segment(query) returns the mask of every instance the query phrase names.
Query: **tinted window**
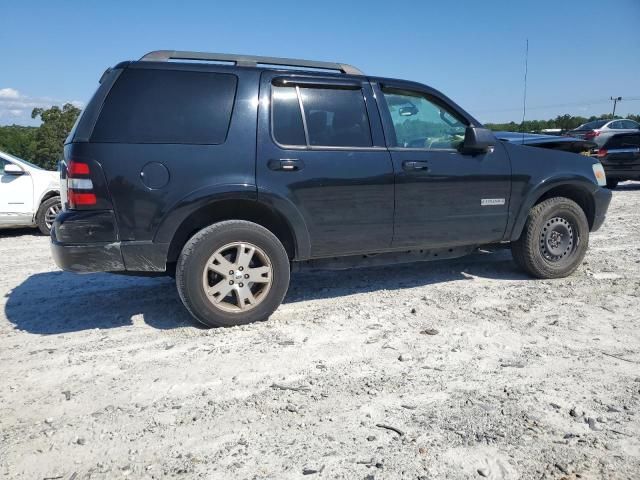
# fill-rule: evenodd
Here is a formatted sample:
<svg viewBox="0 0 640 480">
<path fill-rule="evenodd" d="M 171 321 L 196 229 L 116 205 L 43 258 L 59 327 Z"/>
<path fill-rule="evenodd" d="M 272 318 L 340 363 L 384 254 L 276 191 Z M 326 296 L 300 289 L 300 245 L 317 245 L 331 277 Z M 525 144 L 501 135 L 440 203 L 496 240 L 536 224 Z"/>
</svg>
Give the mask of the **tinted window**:
<svg viewBox="0 0 640 480">
<path fill-rule="evenodd" d="M 127 69 L 121 75 L 109 94 L 92 135 L 92 140 L 98 142 L 147 143 L 221 144 L 225 141 L 230 122 L 237 82 L 237 77 L 233 75 L 203 72 L 180 71 L 149 69 Z"/>
<path fill-rule="evenodd" d="M 0 158 L 0 175 L 4 175 L 4 169 L 5 165 L 9 163 L 5 160 Z"/>
<path fill-rule="evenodd" d="M 626 121 L 623 121 L 624 128 L 629 129 L 639 129 L 640 127 L 640 125 L 633 121 L 629 120 L 624 120 Z"/>
<path fill-rule="evenodd" d="M 612 129 L 620 129 L 624 128 L 622 122 L 620 121 L 615 121 L 608 124 L 607 128 Z"/>
<path fill-rule="evenodd" d="M 396 146 L 404 148 L 455 149 L 463 142 L 467 123 L 444 107 L 418 93 L 406 92 L 385 89 L 383 91 L 386 102 L 389 109 L 396 136 Z"/>
<path fill-rule="evenodd" d="M 370 147 L 372 143 L 370 128 L 362 91 L 357 89 L 304 88 L 300 88 L 300 94 L 302 99 L 309 138 L 309 145 L 316 146 Z"/>
<path fill-rule="evenodd" d="M 295 87 L 288 87 L 272 86 L 272 101 L 273 131 L 275 140 L 279 143 L 285 145 L 306 145 L 305 133 L 300 108 L 297 92 Z"/>
</svg>

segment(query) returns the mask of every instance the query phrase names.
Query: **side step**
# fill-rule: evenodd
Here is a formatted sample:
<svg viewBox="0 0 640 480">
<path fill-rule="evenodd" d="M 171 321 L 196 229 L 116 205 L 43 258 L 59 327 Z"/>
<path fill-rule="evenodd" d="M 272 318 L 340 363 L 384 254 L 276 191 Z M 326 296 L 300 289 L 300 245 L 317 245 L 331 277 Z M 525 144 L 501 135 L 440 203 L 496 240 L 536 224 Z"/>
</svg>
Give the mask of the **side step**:
<svg viewBox="0 0 640 480">
<path fill-rule="evenodd" d="M 449 259 L 458 258 L 474 252 L 479 247 L 475 246 L 413 250 L 375 254 L 356 255 L 315 259 L 292 263 L 292 271 L 296 272 L 300 271 L 317 270 L 339 270 L 363 267 L 381 266 L 408 263 Z"/>
</svg>

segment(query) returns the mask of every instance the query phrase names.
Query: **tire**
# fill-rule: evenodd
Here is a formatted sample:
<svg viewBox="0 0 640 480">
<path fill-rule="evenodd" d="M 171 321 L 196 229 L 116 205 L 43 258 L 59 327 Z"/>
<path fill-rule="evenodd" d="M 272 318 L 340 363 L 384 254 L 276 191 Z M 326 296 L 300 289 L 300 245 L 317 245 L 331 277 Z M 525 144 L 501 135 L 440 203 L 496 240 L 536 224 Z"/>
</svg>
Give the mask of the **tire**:
<svg viewBox="0 0 640 480">
<path fill-rule="evenodd" d="M 511 244 L 512 252 L 514 259 L 519 266 L 532 276 L 545 279 L 566 277 L 575 271 L 581 263 L 588 247 L 589 237 L 589 225 L 585 214 L 581 207 L 572 200 L 561 197 L 554 197 L 540 203 L 531 209 L 523 231 L 519 239 Z"/>
<path fill-rule="evenodd" d="M 51 226 L 55 217 L 62 209 L 61 200 L 59 196 L 55 196 L 49 198 L 42 202 L 36 214 L 36 224 L 42 234 L 50 236 Z"/>
<path fill-rule="evenodd" d="M 606 183 L 606 187 L 609 189 L 613 190 L 614 189 L 618 186 L 619 180 L 617 179 L 607 179 Z"/>
<path fill-rule="evenodd" d="M 267 319 L 280 305 L 287 291 L 290 277 L 290 267 L 288 255 L 278 238 L 265 228 L 252 222 L 237 220 L 230 220 L 214 224 L 199 231 L 183 247 L 176 266 L 176 284 L 179 295 L 186 308 L 196 320 L 209 327 L 226 327 L 246 324 Z M 250 277 L 258 281 L 245 280 Z"/>
</svg>

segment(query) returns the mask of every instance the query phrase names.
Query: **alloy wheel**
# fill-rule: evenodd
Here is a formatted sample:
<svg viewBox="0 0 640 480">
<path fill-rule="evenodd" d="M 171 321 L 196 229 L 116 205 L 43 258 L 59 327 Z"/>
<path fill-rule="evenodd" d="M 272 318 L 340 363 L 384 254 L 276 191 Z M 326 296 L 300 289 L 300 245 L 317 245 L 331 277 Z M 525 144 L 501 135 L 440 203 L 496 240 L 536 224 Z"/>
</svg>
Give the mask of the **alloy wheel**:
<svg viewBox="0 0 640 480">
<path fill-rule="evenodd" d="M 228 312 L 243 312 L 254 308 L 262 302 L 267 295 L 271 287 L 273 274 L 271 261 L 264 251 L 255 245 L 245 242 L 234 242 L 217 249 L 209 258 L 204 269 L 202 279 L 203 288 L 207 298 L 216 308 Z"/>
</svg>

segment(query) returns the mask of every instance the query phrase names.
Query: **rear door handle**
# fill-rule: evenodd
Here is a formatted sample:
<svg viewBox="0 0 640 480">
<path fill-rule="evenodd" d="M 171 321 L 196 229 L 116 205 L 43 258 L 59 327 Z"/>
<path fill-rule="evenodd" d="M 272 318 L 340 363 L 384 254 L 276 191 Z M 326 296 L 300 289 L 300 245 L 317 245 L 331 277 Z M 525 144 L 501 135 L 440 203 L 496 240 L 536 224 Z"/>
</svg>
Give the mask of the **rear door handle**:
<svg viewBox="0 0 640 480">
<path fill-rule="evenodd" d="M 304 164 L 301 160 L 297 159 L 273 159 L 268 162 L 268 168 L 272 170 L 289 171 L 295 171 L 299 170 L 303 168 Z"/>
<path fill-rule="evenodd" d="M 402 164 L 403 169 L 406 171 L 418 171 L 429 172 L 429 167 L 428 162 L 424 161 L 404 161 Z"/>
</svg>

